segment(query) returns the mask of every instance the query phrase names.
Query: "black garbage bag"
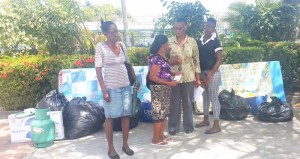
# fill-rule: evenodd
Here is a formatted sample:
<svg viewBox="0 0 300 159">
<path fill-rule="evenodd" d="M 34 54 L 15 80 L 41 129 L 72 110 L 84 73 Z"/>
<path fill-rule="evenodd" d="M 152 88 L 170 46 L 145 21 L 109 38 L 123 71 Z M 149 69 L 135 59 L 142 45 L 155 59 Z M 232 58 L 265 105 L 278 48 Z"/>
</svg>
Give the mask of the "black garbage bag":
<svg viewBox="0 0 300 159">
<path fill-rule="evenodd" d="M 130 117 L 130 129 L 132 129 L 136 127 L 137 127 L 138 124 L 140 119 L 140 109 L 137 110 L 139 111 L 135 114 L 131 116 Z M 121 121 L 121 117 L 117 118 L 114 118 L 113 123 L 113 130 L 116 131 L 122 131 Z M 137 108 L 140 108 L 141 106 L 141 101 L 138 97 L 137 99 Z"/>
<path fill-rule="evenodd" d="M 224 120 L 242 120 L 246 118 L 250 112 L 250 106 L 246 105 L 245 102 L 244 98 L 241 97 L 235 94 L 234 90 L 233 90 L 230 92 L 226 90 L 222 90 L 219 94 L 219 96 L 218 96 L 221 107 L 220 114 L 220 118 Z"/>
<path fill-rule="evenodd" d="M 230 103 L 231 103 L 231 96 L 232 96 L 231 92 L 230 92 L 226 90 L 222 90 L 219 94 L 218 96 L 219 100 L 219 102 L 221 102 L 225 104 Z"/>
<path fill-rule="evenodd" d="M 51 112 L 52 111 L 63 111 L 65 107 L 69 104 L 69 102 L 66 98 L 63 93 L 59 93 L 58 91 L 54 90 L 52 90 L 38 103 L 36 107 L 39 108 L 49 108 Z"/>
<path fill-rule="evenodd" d="M 287 103 L 281 101 L 279 98 L 275 97 L 271 97 L 272 101 L 270 102 L 265 102 L 259 105 L 258 108 L 257 116 L 259 120 L 267 122 L 287 122 L 292 120 L 294 116 L 293 113 L 292 107 Z"/>
<path fill-rule="evenodd" d="M 69 106 L 66 107 L 64 112 L 63 113 L 64 126 L 65 130 L 65 135 L 67 139 L 74 139 L 89 135 L 101 129 L 105 119 L 104 111 L 98 104 L 88 101 L 87 102 L 85 97 L 79 98 L 81 97 L 76 97 L 70 101 Z"/>
</svg>

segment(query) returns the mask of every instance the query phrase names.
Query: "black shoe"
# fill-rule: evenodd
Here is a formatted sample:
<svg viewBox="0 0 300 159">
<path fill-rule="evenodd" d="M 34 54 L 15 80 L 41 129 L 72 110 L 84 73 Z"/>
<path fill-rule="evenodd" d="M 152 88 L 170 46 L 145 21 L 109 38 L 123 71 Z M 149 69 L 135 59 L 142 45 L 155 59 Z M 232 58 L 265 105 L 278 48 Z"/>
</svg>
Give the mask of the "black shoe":
<svg viewBox="0 0 300 159">
<path fill-rule="evenodd" d="M 193 132 L 193 130 L 185 130 L 185 133 L 188 134 Z"/>
<path fill-rule="evenodd" d="M 169 134 L 172 135 L 176 135 L 176 131 L 174 130 L 169 130 Z"/>
<path fill-rule="evenodd" d="M 122 148 L 123 152 L 124 152 L 129 156 L 133 156 L 134 155 L 134 151 L 132 149 L 128 148 L 129 149 Z"/>
<path fill-rule="evenodd" d="M 108 152 L 108 154 L 109 158 L 112 159 L 120 159 L 120 156 L 117 154 L 113 156 L 110 156 Z"/>
</svg>

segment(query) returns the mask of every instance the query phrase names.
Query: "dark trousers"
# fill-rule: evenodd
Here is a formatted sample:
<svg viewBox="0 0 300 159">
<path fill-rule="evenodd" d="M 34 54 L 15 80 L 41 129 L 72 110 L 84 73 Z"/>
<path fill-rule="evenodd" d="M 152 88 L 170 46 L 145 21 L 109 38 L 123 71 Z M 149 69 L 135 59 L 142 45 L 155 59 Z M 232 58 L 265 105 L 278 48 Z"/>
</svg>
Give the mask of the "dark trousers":
<svg viewBox="0 0 300 159">
<path fill-rule="evenodd" d="M 181 83 L 180 84 L 179 82 L 177 86 L 171 88 L 171 94 L 170 113 L 168 125 L 169 130 L 174 130 L 178 132 L 180 131 L 181 115 L 181 107 L 183 111 L 183 127 L 185 131 L 187 130 L 192 131 L 194 130 L 193 123 L 193 105 L 194 85 L 194 81 L 191 82 Z"/>
</svg>

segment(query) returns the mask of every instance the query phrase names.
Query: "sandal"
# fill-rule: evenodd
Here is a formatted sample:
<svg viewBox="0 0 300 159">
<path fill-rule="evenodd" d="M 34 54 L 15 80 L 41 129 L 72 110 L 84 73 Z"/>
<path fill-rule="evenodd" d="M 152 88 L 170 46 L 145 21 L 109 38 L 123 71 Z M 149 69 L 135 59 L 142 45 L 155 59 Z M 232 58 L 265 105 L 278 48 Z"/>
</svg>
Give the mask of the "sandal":
<svg viewBox="0 0 300 159">
<path fill-rule="evenodd" d="M 110 159 L 120 159 L 120 156 L 118 154 L 111 156 L 110 156 L 108 152 L 108 155 Z"/>
<path fill-rule="evenodd" d="M 164 141 L 163 141 L 156 143 L 152 143 L 153 146 L 167 146 L 168 144 L 168 142 Z"/>
<path fill-rule="evenodd" d="M 134 155 L 134 151 L 132 149 L 128 148 L 129 149 L 122 148 L 123 153 L 124 152 L 129 156 L 133 156 Z"/>
<path fill-rule="evenodd" d="M 165 142 L 172 142 L 174 140 L 170 137 L 168 137 L 162 140 Z"/>
</svg>

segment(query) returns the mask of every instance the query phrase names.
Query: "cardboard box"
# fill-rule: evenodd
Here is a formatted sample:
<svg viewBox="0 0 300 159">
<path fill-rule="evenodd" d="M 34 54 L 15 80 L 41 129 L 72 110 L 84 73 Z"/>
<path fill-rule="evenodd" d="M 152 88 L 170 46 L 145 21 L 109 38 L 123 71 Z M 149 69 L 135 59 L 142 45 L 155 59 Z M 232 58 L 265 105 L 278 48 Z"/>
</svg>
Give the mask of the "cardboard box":
<svg viewBox="0 0 300 159">
<path fill-rule="evenodd" d="M 12 114 L 8 116 L 10 130 L 11 140 L 12 143 L 21 142 L 26 142 L 31 141 L 31 129 L 30 125 L 33 120 L 35 120 L 35 116 L 34 115 L 21 117 L 17 114 Z M 49 112 L 50 117 L 55 123 L 55 140 L 59 140 L 64 139 L 64 131 L 63 122 L 62 111 L 53 111 Z"/>
<path fill-rule="evenodd" d="M 29 116 L 25 117 L 18 117 L 17 114 L 12 114 L 8 116 L 10 130 L 11 140 L 12 143 L 21 142 L 26 142 L 31 141 L 31 130 L 30 125 L 33 120 L 35 120 L 35 119 L 34 115 Z"/>
<path fill-rule="evenodd" d="M 63 120 L 62 111 L 50 111 L 49 113 L 51 120 L 53 120 L 55 123 L 55 140 L 59 140 L 64 139 L 65 135 L 64 136 L 64 131 Z"/>
</svg>

